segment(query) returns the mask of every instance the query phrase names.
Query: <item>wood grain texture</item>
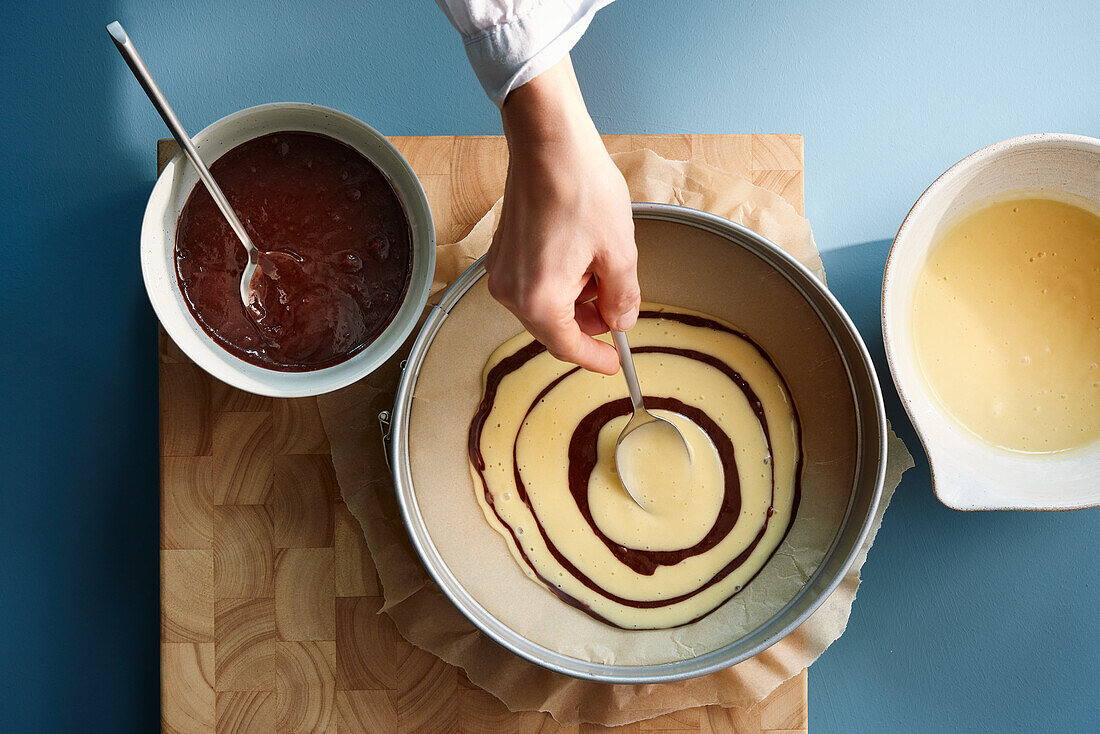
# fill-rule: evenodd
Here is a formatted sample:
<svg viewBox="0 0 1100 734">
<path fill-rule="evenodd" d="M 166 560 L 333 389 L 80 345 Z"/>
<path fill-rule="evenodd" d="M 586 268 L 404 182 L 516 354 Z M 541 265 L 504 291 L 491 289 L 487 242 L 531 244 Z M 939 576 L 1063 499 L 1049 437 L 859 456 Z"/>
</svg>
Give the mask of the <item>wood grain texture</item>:
<svg viewBox="0 0 1100 734">
<path fill-rule="evenodd" d="M 336 479 L 331 459 L 328 454 L 306 454 L 302 455 L 276 455 L 274 459 L 274 482 L 268 505 L 273 520 L 273 543 L 276 548 L 313 548 L 332 549 L 334 545 L 334 510 Z"/>
<path fill-rule="evenodd" d="M 172 478 L 176 491 L 162 495 L 161 518 L 161 548 L 166 549 L 198 549 L 213 550 L 213 476 L 214 458 L 210 456 L 195 456 L 181 457 L 165 456 L 161 458 L 161 474 Z"/>
<path fill-rule="evenodd" d="M 215 690 L 220 691 L 272 691 L 275 686 L 275 600 L 266 598 L 223 599 L 215 601 Z"/>
<path fill-rule="evenodd" d="M 274 731 L 276 719 L 276 694 L 268 689 L 263 691 L 232 691 L 218 692 L 216 701 L 217 713 L 217 732 L 233 732 L 237 734 L 268 734 Z"/>
<path fill-rule="evenodd" d="M 343 502 L 338 502 L 335 507 L 334 530 L 335 554 L 335 592 L 338 597 L 380 596 L 382 591 L 373 562 L 368 550 L 361 526 Z"/>
<path fill-rule="evenodd" d="M 214 561 L 213 552 L 208 550 L 184 550 L 162 549 L 160 554 L 162 599 L 161 606 L 161 642 L 212 642 L 214 638 Z"/>
<path fill-rule="evenodd" d="M 337 661 L 336 686 L 338 690 L 397 690 L 399 654 L 403 650 L 413 647 L 402 640 L 388 617 L 382 617 L 378 614 L 383 602 L 382 597 L 344 597 L 336 599 L 336 627 Z"/>
<path fill-rule="evenodd" d="M 456 731 L 458 726 L 459 702 L 458 669 L 444 662 L 436 656 L 406 643 L 400 647 L 397 669 L 397 687 L 398 731 L 405 732 Z"/>
<path fill-rule="evenodd" d="M 217 597 L 233 599 L 250 598 L 269 598 L 274 596 L 274 552 L 271 535 L 271 517 L 266 507 L 258 505 L 227 505 L 214 507 L 214 588 Z"/>
<path fill-rule="evenodd" d="M 337 731 L 343 734 L 354 732 L 398 732 L 396 694 L 393 690 L 339 690 L 335 693 L 337 716 Z"/>
<path fill-rule="evenodd" d="M 161 643 L 161 673 L 162 677 L 161 702 L 162 731 L 172 734 L 214 734 L 216 725 L 216 699 L 214 687 L 215 673 L 213 643 Z"/>
<path fill-rule="evenodd" d="M 323 428 L 315 399 L 310 398 L 274 400 L 272 416 L 274 423 L 274 452 L 281 455 L 294 454 L 319 454 L 327 456 L 329 452 L 328 440 Z"/>
<path fill-rule="evenodd" d="M 297 732 L 301 731 L 333 733 L 337 731 L 335 708 L 336 641 L 280 642 L 276 646 L 277 700 L 278 708 L 277 727 L 279 731 Z"/>
<path fill-rule="evenodd" d="M 324 548 L 289 548 L 280 550 L 276 559 L 275 594 L 276 623 L 279 639 L 286 641 L 328 641 L 336 639 L 334 572 L 334 553 L 331 545 Z"/>
<path fill-rule="evenodd" d="M 571 734 L 674 732 L 706 734 L 807 731 L 806 674 L 795 677 L 750 711 L 698 707 L 616 729 L 585 725 L 563 728 L 542 712 L 510 712 L 499 700 L 470 683 L 463 672 L 406 643 L 385 614 L 378 579 L 359 525 L 341 501 L 315 399 L 277 400 L 247 394 L 214 380 L 192 363 L 161 330 L 159 340 L 161 493 L 161 624 L 162 731 L 185 734 L 259 732 L 405 734 L 424 732 Z M 507 160 L 502 137 L 394 137 L 394 141 L 419 175 L 430 201 L 440 244 L 465 235 L 503 191 Z M 612 153 L 648 147 L 669 158 L 698 160 L 740 174 L 803 208 L 802 138 L 796 135 L 624 135 L 603 137 Z M 173 141 L 157 143 L 160 167 L 176 152 Z"/>
<path fill-rule="evenodd" d="M 211 411 L 213 426 L 213 437 L 212 448 L 215 461 L 214 501 L 216 505 L 259 505 L 265 502 L 272 486 L 274 473 L 273 469 L 272 414 L 267 412 L 225 412 Z"/>
<path fill-rule="evenodd" d="M 210 393 L 213 380 L 193 363 L 167 363 L 163 362 L 159 365 L 160 427 L 160 448 L 162 457 L 189 457 L 210 455 L 212 451 L 213 423 L 210 407 Z"/>
</svg>

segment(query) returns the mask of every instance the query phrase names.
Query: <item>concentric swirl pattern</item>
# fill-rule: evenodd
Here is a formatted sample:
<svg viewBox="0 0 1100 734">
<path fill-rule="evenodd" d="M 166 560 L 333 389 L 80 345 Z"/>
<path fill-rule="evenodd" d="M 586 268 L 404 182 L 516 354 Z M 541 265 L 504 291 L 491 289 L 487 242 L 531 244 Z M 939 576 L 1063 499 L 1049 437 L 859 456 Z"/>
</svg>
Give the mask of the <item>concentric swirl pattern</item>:
<svg viewBox="0 0 1100 734">
<path fill-rule="evenodd" d="M 631 410 L 621 375 L 601 376 L 555 360 L 525 332 L 507 342 L 492 355 L 484 372 L 484 395 L 469 432 L 469 455 L 478 499 L 490 524 L 501 533 L 524 572 L 570 604 L 608 624 L 627 629 L 653 629 L 679 626 L 701 619 L 742 589 L 774 554 L 792 525 L 798 502 L 801 454 L 798 416 L 785 383 L 768 356 L 745 335 L 713 317 L 648 303 L 630 336 L 647 406 L 677 423 L 693 448 L 691 484 L 670 487 L 641 510 L 625 495 L 614 468 L 614 443 Z"/>
</svg>

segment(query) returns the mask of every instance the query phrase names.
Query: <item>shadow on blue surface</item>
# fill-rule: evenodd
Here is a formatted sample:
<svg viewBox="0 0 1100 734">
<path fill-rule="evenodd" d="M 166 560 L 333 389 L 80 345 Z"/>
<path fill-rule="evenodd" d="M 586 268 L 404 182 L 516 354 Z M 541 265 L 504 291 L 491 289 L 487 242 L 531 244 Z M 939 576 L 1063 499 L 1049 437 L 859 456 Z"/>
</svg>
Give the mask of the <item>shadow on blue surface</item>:
<svg viewBox="0 0 1100 734">
<path fill-rule="evenodd" d="M 121 145 L 115 95 L 120 62 L 102 28 L 114 13 L 113 5 L 6 3 L 3 10 L 4 112 L 0 121 L 0 138 L 6 141 L 0 191 L 3 265 L 0 269 L 0 308 L 5 324 L 4 380 L 3 485 L 0 515 L 0 625 L 6 638 L 0 658 L 0 732 L 156 731 L 159 725 L 158 640 L 156 329 L 141 283 L 137 254 L 141 214 L 152 174 L 151 153 L 143 166 L 136 165 Z"/>
<path fill-rule="evenodd" d="M 813 666 L 810 679 L 811 731 L 978 731 L 975 722 L 983 722 L 988 731 L 1052 731 L 1059 721 L 1096 721 L 1097 703 L 1082 692 L 1095 689 L 1100 670 L 1095 654 L 1099 640 L 1093 622 L 1099 597 L 1091 560 L 1097 510 L 1069 513 L 957 512 L 944 507 L 933 496 L 926 457 L 898 397 L 886 363 L 880 328 L 879 286 L 891 241 L 880 239 L 822 253 L 831 290 L 845 306 L 867 343 L 882 385 L 888 418 L 915 458 L 916 466 L 906 473 L 891 502 L 862 574 L 863 580 L 846 633 Z M 1068 587 L 1061 581 L 1067 577 L 1079 582 Z"/>
<path fill-rule="evenodd" d="M 880 314 L 880 290 L 885 264 L 891 246 L 892 240 L 879 240 L 822 252 L 822 258 L 826 267 L 829 288 L 846 309 L 864 340 L 874 362 L 881 386 L 888 418 L 893 428 L 913 455 L 916 462 L 915 472 L 927 474 L 928 468 L 923 449 L 903 407 L 891 377 L 884 351 Z"/>
</svg>

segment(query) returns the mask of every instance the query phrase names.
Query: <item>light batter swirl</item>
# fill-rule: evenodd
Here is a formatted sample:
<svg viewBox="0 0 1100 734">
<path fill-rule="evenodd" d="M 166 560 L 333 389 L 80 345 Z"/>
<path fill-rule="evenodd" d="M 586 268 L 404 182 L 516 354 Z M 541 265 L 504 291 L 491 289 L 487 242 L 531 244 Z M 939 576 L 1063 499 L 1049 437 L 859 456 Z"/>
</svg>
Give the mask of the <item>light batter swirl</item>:
<svg viewBox="0 0 1100 734">
<path fill-rule="evenodd" d="M 606 623 L 626 629 L 657 629 L 684 625 L 706 616 L 743 588 L 775 553 L 791 526 L 798 505 L 801 455 L 799 418 L 786 385 L 769 357 L 748 337 L 715 317 L 647 303 L 630 337 L 647 407 L 677 423 L 693 450 L 693 470 L 689 487 L 670 485 L 642 510 L 625 495 L 614 468 L 614 443 L 632 410 L 621 375 L 602 376 L 553 359 L 533 337 L 523 332 L 496 349 L 485 368 L 483 399 L 469 429 L 469 454 L 478 500 L 488 521 L 502 535 L 523 571 L 568 603 Z"/>
</svg>

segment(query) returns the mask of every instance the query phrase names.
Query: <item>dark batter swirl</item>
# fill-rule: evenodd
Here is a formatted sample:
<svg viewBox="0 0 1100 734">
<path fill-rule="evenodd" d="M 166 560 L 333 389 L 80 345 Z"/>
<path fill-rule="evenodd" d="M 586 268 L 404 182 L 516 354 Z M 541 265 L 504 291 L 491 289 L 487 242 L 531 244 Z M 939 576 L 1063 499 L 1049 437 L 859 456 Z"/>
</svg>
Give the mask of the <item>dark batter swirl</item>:
<svg viewBox="0 0 1100 734">
<path fill-rule="evenodd" d="M 588 496 L 589 481 L 597 462 L 597 440 L 601 430 L 608 422 L 631 412 L 630 400 L 623 398 L 604 403 L 587 414 L 574 429 L 568 444 L 568 489 L 584 522 L 621 564 L 637 575 L 652 576 L 660 566 L 675 566 L 684 560 L 710 551 L 729 535 L 741 514 L 742 497 L 734 446 L 730 438 L 705 411 L 671 396 L 645 395 L 647 407 L 675 412 L 691 420 L 710 438 L 721 462 L 725 486 L 716 519 L 703 538 L 689 547 L 673 550 L 649 550 L 627 547 L 609 538 L 593 519 Z M 539 580 L 560 598 L 603 622 L 618 626 L 541 574 L 524 549 L 524 543 L 499 512 L 485 476 L 486 464 L 481 445 L 485 424 L 493 410 L 502 380 L 545 352 L 545 347 L 533 340 L 493 366 L 485 377 L 485 393 L 469 429 L 468 450 L 471 463 L 482 484 L 485 500 L 501 526 L 509 530 L 516 550 Z M 576 566 L 552 541 L 532 505 L 516 456 L 519 434 L 512 445 L 512 465 L 517 496 L 528 508 L 549 554 L 565 571 L 593 592 L 618 604 L 641 609 L 652 609 L 682 602 L 717 584 L 743 565 L 763 539 L 775 514 L 775 462 L 767 462 L 773 496 L 760 529 L 753 540 L 735 557 L 688 593 L 660 599 L 629 599 L 607 591 Z M 767 417 L 761 399 L 739 372 L 718 357 L 696 350 L 662 346 L 641 346 L 634 349 L 634 354 L 665 354 L 700 362 L 718 371 L 740 389 L 760 426 L 770 458 L 773 453 Z M 696 314 L 643 310 L 639 319 L 658 319 L 728 333 L 749 343 L 779 376 L 767 354 L 747 336 L 719 322 Z M 578 375 L 580 368 L 571 368 L 552 381 L 533 400 L 520 424 L 524 426 L 533 409 L 566 380 Z M 801 452 L 799 447 L 795 472 L 793 505 L 783 532 L 784 538 L 793 522 L 800 496 Z M 797 415 L 792 402 L 797 444 L 801 441 Z M 715 605 L 701 616 L 681 624 L 695 622 L 722 604 Z"/>
</svg>

